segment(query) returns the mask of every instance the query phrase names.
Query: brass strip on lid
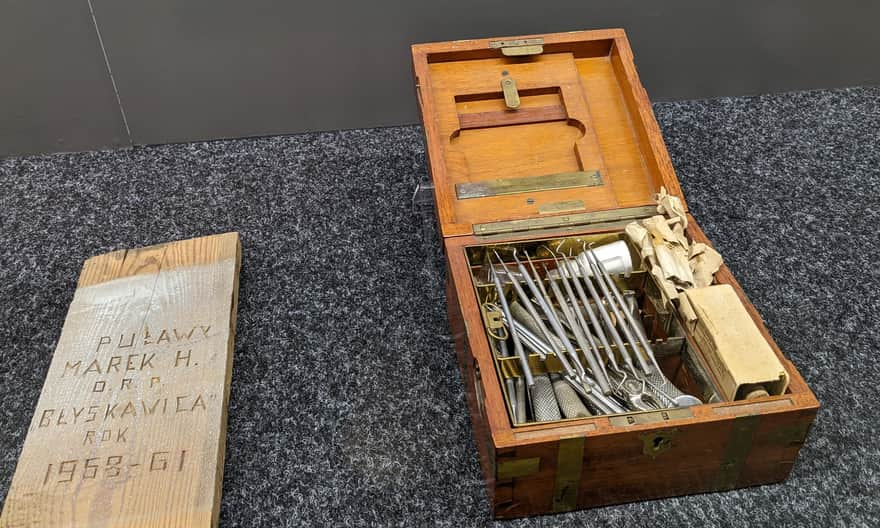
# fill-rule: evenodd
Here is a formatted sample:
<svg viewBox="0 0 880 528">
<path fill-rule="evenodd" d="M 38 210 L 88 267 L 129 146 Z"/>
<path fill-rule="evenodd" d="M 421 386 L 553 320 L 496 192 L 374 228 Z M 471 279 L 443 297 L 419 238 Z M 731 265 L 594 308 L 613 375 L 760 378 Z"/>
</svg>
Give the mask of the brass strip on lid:
<svg viewBox="0 0 880 528">
<path fill-rule="evenodd" d="M 601 224 L 608 222 L 614 223 L 649 217 L 656 214 L 656 205 L 645 206 L 561 215 L 474 224 L 473 229 L 475 235 L 489 235 L 574 226 Z"/>
<path fill-rule="evenodd" d="M 490 197 L 504 195 L 582 187 L 590 187 L 602 185 L 602 179 L 599 171 L 577 171 L 538 176 L 532 176 L 516 178 L 506 178 L 477 182 L 459 183 L 455 185 L 457 199 L 466 199 Z"/>
</svg>

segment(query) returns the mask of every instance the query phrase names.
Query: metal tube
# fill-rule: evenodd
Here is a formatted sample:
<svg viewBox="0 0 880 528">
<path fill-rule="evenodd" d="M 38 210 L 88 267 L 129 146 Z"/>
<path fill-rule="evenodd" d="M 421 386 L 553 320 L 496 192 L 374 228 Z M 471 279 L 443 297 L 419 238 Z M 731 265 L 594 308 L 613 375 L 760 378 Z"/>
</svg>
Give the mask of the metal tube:
<svg viewBox="0 0 880 528">
<path fill-rule="evenodd" d="M 551 277 L 550 282 L 551 289 L 563 313 L 574 333 L 576 341 L 583 352 L 591 369 L 593 377 L 597 382 L 604 395 L 612 392 L 603 367 L 597 359 L 592 346 L 584 335 L 583 328 L 586 324 L 576 305 L 570 307 L 556 280 Z M 564 283 L 569 293 L 572 293 L 570 286 Z"/>
<path fill-rule="evenodd" d="M 551 326 L 570 355 L 576 358 L 576 353 L 553 309 L 549 304 L 549 298 L 537 272 L 527 252 L 526 258 L 530 265 L 534 278 L 538 281 L 537 285 L 514 252 L 513 257 L 521 273 L 526 280 L 527 284 L 550 322 Z M 613 410 L 613 412 L 624 412 L 624 409 L 600 392 L 595 381 L 585 374 L 579 377 L 574 372 L 563 354 L 557 355 L 569 376 L 580 381 L 583 392 L 591 394 L 590 398 L 602 401 L 608 408 L 621 410 Z"/>
<path fill-rule="evenodd" d="M 552 349 L 553 344 L 551 339 L 549 330 L 545 326 L 532 305 L 527 295 L 518 281 L 514 277 L 500 257 L 497 252 L 494 252 L 496 257 L 499 261 L 508 277 L 519 300 L 521 306 L 523 306 L 536 322 L 536 323 Z M 539 352 L 542 360 L 546 359 L 546 354 Z M 494 266 L 490 266 L 492 269 L 494 272 Z"/>
<path fill-rule="evenodd" d="M 632 346 L 632 351 L 639 363 L 645 375 L 652 375 L 652 369 L 645 358 L 646 354 L 653 360 L 653 354 L 646 340 L 641 342 L 647 354 L 639 353 L 639 340 L 634 337 L 627 323 L 632 321 L 632 314 L 628 311 L 616 285 L 590 249 L 586 253 L 587 259 L 593 271 L 595 278 L 606 298 L 609 307 L 618 319 L 621 329 Z M 617 302 L 621 306 L 618 310 Z"/>
<path fill-rule="evenodd" d="M 534 380 L 524 351 L 515 328 L 511 325 L 509 328 L 509 333 L 514 345 L 514 350 L 520 361 L 526 384 L 529 388 L 534 387 Z M 507 301 L 504 295 L 503 288 L 494 267 L 491 267 L 491 273 L 494 284 L 498 294 L 503 313 L 509 320 L 512 320 Z"/>
<path fill-rule="evenodd" d="M 657 370 L 661 370 L 659 366 L 647 338 L 633 317 L 632 312 L 626 309 L 626 303 L 623 299 L 622 295 L 603 264 L 598 260 L 591 249 L 587 256 L 602 276 L 602 279 L 608 283 L 615 300 L 619 305 L 626 321 L 633 330 L 651 362 Z M 638 357 L 647 375 L 651 374 L 650 368 L 639 353 Z M 622 325 L 624 329 L 627 325 Z"/>
<path fill-rule="evenodd" d="M 514 318 L 513 323 L 523 344 L 527 347 L 536 352 L 542 349 L 549 354 L 553 352 L 547 344 L 543 341 L 541 337 L 532 332 L 525 324 Z M 593 395 L 588 397 L 589 392 L 580 386 L 580 393 L 592 403 L 599 405 L 608 413 L 624 412 L 625 409 L 609 398 L 602 396 L 596 391 Z M 585 376 L 585 381 L 592 392 L 596 386 L 596 382 L 592 381 L 589 376 Z M 597 395 L 599 398 L 598 403 L 594 402 Z M 506 317 L 504 319 L 505 323 L 507 323 Z"/>
<path fill-rule="evenodd" d="M 531 331 L 522 323 L 515 319 L 513 319 L 513 323 L 522 342 L 531 348 L 536 354 L 545 356 L 554 352 L 552 348 L 538 336 Z M 510 327 L 510 323 L 505 316 L 504 320 Z"/>
<path fill-rule="evenodd" d="M 694 396 L 684 393 L 675 386 L 662 372 L 658 367 L 653 375 L 647 377 L 646 382 L 654 391 L 665 397 L 671 398 L 674 405 L 680 407 L 698 405 L 703 402 Z M 644 335 L 646 335 L 644 328 L 638 316 L 638 308 L 636 304 L 635 293 L 630 291 L 631 296 L 624 292 L 623 294 L 629 310 L 633 315 L 634 320 L 636 324 L 636 329 Z"/>
<path fill-rule="evenodd" d="M 627 320 L 645 350 L 648 354 L 655 368 L 659 371 L 660 369 L 652 348 L 646 335 L 642 324 L 637 318 L 637 309 L 635 295 L 635 291 L 629 296 L 623 295 L 615 285 L 615 295 L 620 302 Z M 607 273 L 603 268 L 603 273 Z"/>
<path fill-rule="evenodd" d="M 504 379 L 511 411 L 511 415 L 515 424 L 520 423 L 517 418 L 518 414 L 515 381 L 511 378 Z M 507 346 L 506 339 L 497 341 L 501 357 L 510 357 L 510 352 Z"/>
<path fill-rule="evenodd" d="M 573 316 L 562 298 L 561 292 L 557 284 L 551 282 L 550 285 L 554 296 L 560 304 L 560 308 L 562 313 L 562 317 L 567 321 L 569 326 L 575 334 L 575 338 L 578 342 L 578 347 L 584 347 L 580 342 L 584 339 L 578 336 L 579 330 L 575 327 L 574 316 Z M 571 360 L 575 367 L 579 377 L 583 378 L 586 374 L 586 371 L 579 359 L 576 351 L 572 346 Z M 560 323 L 564 323 L 563 322 L 560 318 Z M 559 319 L 558 314 L 556 319 Z"/>
<path fill-rule="evenodd" d="M 517 257 L 515 251 L 513 257 L 519 270 L 542 310 L 544 312 L 554 331 L 562 342 L 567 351 L 574 356 L 575 352 L 564 332 L 552 309 L 548 304 L 545 298 L 532 279 L 530 275 L 522 263 Z M 566 372 L 569 376 L 576 377 L 575 371 L 565 357 L 565 353 L 558 353 L 557 356 Z"/>
<path fill-rule="evenodd" d="M 567 299 L 571 307 L 581 331 L 576 331 L 575 335 L 586 357 L 595 378 L 602 389 L 603 393 L 608 394 L 612 392 L 605 367 L 598 352 L 598 348 L 593 338 L 582 313 L 578 306 L 577 299 L 573 290 L 565 273 L 562 273 L 561 262 L 554 257 L 557 266 L 557 270 L 561 276 L 561 281 L 568 297 Z M 589 305 L 585 305 L 587 310 L 591 310 Z M 554 281 L 551 276 L 551 281 L 556 282 Z M 583 345 L 586 341 L 586 347 Z"/>
<path fill-rule="evenodd" d="M 579 418 L 592 416 L 592 414 L 584 405 L 582 400 L 566 381 L 562 380 L 558 374 L 551 374 L 550 377 L 560 410 L 565 418 Z"/>
<path fill-rule="evenodd" d="M 532 396 L 533 414 L 534 420 L 540 422 L 555 421 L 563 419 L 556 399 L 555 391 L 553 389 L 551 380 L 547 374 L 540 374 L 535 377 L 535 385 Z"/>
<path fill-rule="evenodd" d="M 596 391 L 586 390 L 582 384 L 570 376 L 563 377 L 572 387 L 580 395 L 603 414 L 613 414 L 625 412 L 627 410 L 614 401 Z"/>
<path fill-rule="evenodd" d="M 515 410 L 515 423 L 525 423 L 527 420 L 526 410 L 527 406 L 526 401 L 526 390 L 524 384 L 523 378 L 516 378 L 515 383 L 515 399 L 516 403 Z"/>
<path fill-rule="evenodd" d="M 614 370 L 621 371 L 619 367 L 610 345 L 600 324 L 592 308 L 580 282 L 575 274 L 575 265 L 568 256 L 562 255 L 565 272 L 571 275 L 572 281 L 580 299 L 584 306 L 597 337 L 604 348 L 606 355 Z M 596 309 L 601 311 L 601 307 Z M 590 336 L 590 331 L 587 336 Z"/>
<path fill-rule="evenodd" d="M 507 344 L 506 340 L 501 340 L 499 341 L 498 341 L 500 349 L 501 355 L 503 357 L 508 357 L 510 356 L 510 352 L 507 346 Z"/>
<path fill-rule="evenodd" d="M 621 328 L 630 342 L 645 373 L 644 383 L 657 396 L 667 401 L 669 406 L 686 406 L 698 404 L 699 399 L 680 392 L 665 376 L 660 369 L 649 343 L 640 324 L 635 319 L 619 290 L 602 264 L 590 250 L 586 252 L 586 257 L 598 278 L 601 277 L 600 286 L 607 282 L 608 289 L 603 287 L 603 291 L 611 291 L 615 302 L 619 304 L 620 308 L 618 311 L 610 296 L 609 303 L 617 315 L 621 310 L 624 316 L 620 321 Z M 630 326 L 638 335 L 639 344 L 645 349 L 645 354 L 640 354 L 637 349 L 636 342 L 627 326 Z M 656 370 L 652 370 L 645 360 L 644 355 L 650 359 Z"/>
<path fill-rule="evenodd" d="M 636 370 L 631 358 L 618 333 L 610 317 L 607 309 L 604 305 L 600 296 L 593 285 L 591 279 L 589 278 L 592 273 L 578 258 L 573 260 L 582 270 L 584 277 L 583 281 L 586 285 L 589 292 L 595 303 L 608 332 L 617 347 L 620 354 L 629 369 L 633 372 Z M 609 348 L 609 355 L 613 353 Z"/>
<path fill-rule="evenodd" d="M 557 334 L 568 352 L 572 357 L 576 357 L 576 353 L 573 347 L 548 301 L 549 299 L 537 273 L 528 255 L 526 255 L 535 276 L 539 281 L 537 285 L 514 252 L 513 256 L 521 273 L 526 280 L 527 284 L 547 317 L 553 329 Z M 557 356 L 569 376 L 581 382 L 581 392 L 590 394 L 590 400 L 597 400 L 603 403 L 605 407 L 611 409 L 609 412 L 624 412 L 623 408 L 601 393 L 595 381 L 585 374 L 581 377 L 577 376 L 566 359 L 564 353 Z"/>
<path fill-rule="evenodd" d="M 568 381 L 577 385 L 578 392 L 593 405 L 607 414 L 625 412 L 625 409 L 621 407 L 612 400 L 607 398 L 603 398 L 597 392 L 589 392 L 582 387 L 579 382 L 566 376 Z M 552 352 L 548 345 L 541 340 L 543 339 L 532 332 L 516 319 L 514 319 L 513 323 L 523 344 L 534 351 L 543 348 L 550 353 Z"/>
</svg>

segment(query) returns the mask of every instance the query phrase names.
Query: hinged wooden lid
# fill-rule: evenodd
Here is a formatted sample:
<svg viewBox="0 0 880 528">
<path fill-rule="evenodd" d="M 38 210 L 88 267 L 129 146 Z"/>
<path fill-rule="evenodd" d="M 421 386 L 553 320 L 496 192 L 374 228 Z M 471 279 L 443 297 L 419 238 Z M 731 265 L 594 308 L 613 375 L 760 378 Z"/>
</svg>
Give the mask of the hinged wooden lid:
<svg viewBox="0 0 880 528">
<path fill-rule="evenodd" d="M 681 197 L 681 191 L 646 94 L 638 78 L 625 31 L 614 29 L 495 39 L 484 39 L 413 45 L 412 50 L 417 89 L 443 237 L 472 234 L 476 226 L 495 225 L 500 222 L 541 219 L 541 223 L 553 223 L 553 218 L 589 218 L 591 212 L 639 208 L 653 204 L 652 195 L 664 185 L 670 193 Z"/>
</svg>

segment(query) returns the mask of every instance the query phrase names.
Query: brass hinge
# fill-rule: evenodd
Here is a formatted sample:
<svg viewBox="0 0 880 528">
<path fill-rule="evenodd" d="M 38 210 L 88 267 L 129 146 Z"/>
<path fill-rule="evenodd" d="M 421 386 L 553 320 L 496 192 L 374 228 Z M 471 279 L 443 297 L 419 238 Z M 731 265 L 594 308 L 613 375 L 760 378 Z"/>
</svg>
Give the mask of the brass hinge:
<svg viewBox="0 0 880 528">
<path fill-rule="evenodd" d="M 515 220 L 473 224 L 473 233 L 478 236 L 487 236 L 545 229 L 552 229 L 590 225 L 618 224 L 642 218 L 646 218 L 656 214 L 656 205 L 600 211 Z"/>
<path fill-rule="evenodd" d="M 531 39 L 520 39 L 492 41 L 488 44 L 491 49 L 501 49 L 504 56 L 522 56 L 537 55 L 543 53 L 544 38 L 533 38 Z"/>
</svg>

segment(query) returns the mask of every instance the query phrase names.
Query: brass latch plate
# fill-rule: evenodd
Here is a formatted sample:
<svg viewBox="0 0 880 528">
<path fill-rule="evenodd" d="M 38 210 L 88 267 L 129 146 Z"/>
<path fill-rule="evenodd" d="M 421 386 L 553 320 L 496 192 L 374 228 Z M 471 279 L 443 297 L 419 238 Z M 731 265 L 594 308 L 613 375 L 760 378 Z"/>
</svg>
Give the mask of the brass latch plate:
<svg viewBox="0 0 880 528">
<path fill-rule="evenodd" d="M 531 39 L 520 39 L 491 41 L 488 46 L 493 49 L 500 49 L 505 56 L 522 56 L 535 55 L 543 53 L 544 38 L 533 38 Z"/>
<path fill-rule="evenodd" d="M 580 187 L 589 187 L 602 185 L 602 179 L 599 171 L 578 171 L 539 176 L 533 176 L 517 178 L 507 178 L 477 182 L 459 183 L 455 185 L 457 199 L 463 199 L 482 198 L 503 195 L 564 189 Z"/>
<path fill-rule="evenodd" d="M 518 109 L 521 103 L 515 80 L 511 77 L 506 75 L 502 78 L 501 83 L 502 91 L 506 107 L 512 110 Z"/>
</svg>

